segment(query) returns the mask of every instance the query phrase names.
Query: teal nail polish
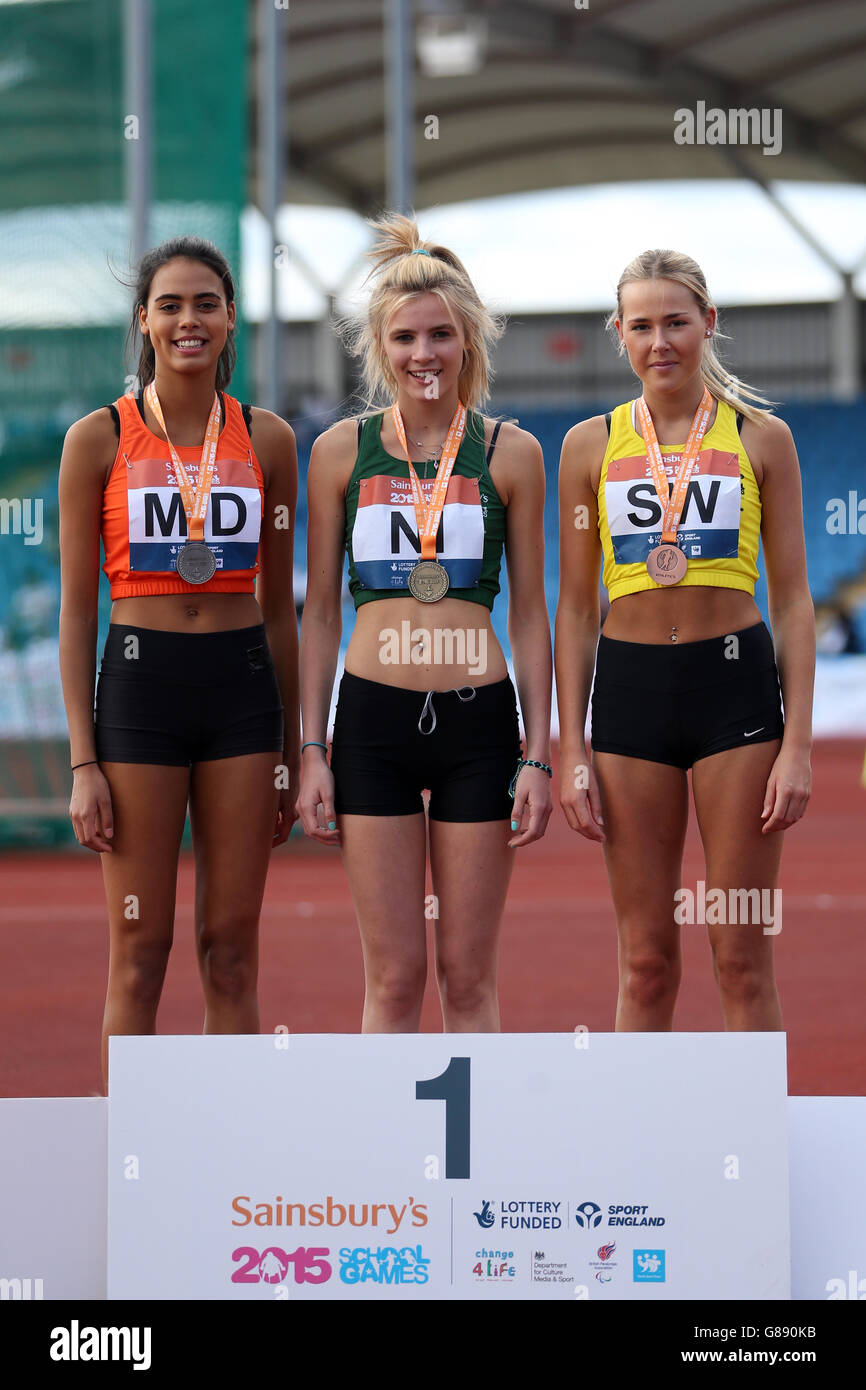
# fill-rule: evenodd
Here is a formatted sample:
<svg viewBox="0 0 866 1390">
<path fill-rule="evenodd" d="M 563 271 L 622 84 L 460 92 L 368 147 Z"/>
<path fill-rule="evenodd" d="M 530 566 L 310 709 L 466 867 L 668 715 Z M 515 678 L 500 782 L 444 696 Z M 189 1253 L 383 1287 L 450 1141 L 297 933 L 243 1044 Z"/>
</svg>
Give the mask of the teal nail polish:
<svg viewBox="0 0 866 1390">
<path fill-rule="evenodd" d="M 511 824 L 511 831 L 517 831 L 519 827 L 518 822 L 512 819 Z"/>
<path fill-rule="evenodd" d="M 332 820 L 328 824 L 328 831 L 332 831 L 336 829 L 336 822 Z"/>
</svg>

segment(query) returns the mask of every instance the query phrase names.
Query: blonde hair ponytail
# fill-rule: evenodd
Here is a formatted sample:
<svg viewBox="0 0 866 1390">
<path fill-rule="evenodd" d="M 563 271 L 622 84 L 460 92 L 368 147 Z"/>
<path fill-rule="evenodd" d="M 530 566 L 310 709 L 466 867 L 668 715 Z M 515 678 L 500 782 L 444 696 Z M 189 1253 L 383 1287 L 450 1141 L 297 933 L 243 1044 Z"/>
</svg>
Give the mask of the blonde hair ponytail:
<svg viewBox="0 0 866 1390">
<path fill-rule="evenodd" d="M 461 261 L 449 248 L 421 241 L 415 220 L 394 212 L 369 223 L 378 235 L 367 255 L 373 266 L 367 278 L 375 281 L 366 313 L 344 320 L 340 326 L 348 352 L 361 360 L 366 408 L 374 410 L 392 404 L 398 387 L 384 348 L 385 332 L 395 312 L 413 297 L 433 292 L 441 299 L 449 315 L 461 323 L 465 338 L 465 360 L 458 381 L 458 397 L 470 409 L 480 409 L 487 399 L 493 373 L 490 358 L 491 348 L 504 330 L 504 320 L 487 309 L 481 301 Z"/>
<path fill-rule="evenodd" d="M 648 279 L 667 279 L 681 284 L 692 293 L 702 314 L 715 307 L 710 299 L 704 275 L 697 263 L 685 254 L 667 249 L 654 249 L 643 252 L 626 266 L 617 284 L 617 308 L 607 319 L 607 328 L 614 328 L 616 318 L 622 319 L 622 291 L 627 284 Z M 746 418 L 762 427 L 774 403 L 734 376 L 723 364 L 714 348 L 715 337 L 723 337 L 717 325 L 713 336 L 704 340 L 701 367 L 701 379 L 714 397 L 727 402 Z M 625 343 L 619 342 L 620 355 L 625 351 Z"/>
</svg>

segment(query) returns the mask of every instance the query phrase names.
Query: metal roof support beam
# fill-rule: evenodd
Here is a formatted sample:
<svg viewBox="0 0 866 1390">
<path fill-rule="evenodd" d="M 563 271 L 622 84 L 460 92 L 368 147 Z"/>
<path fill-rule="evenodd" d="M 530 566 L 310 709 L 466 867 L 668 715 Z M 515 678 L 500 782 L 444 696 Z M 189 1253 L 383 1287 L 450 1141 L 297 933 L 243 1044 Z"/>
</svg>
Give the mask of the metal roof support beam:
<svg viewBox="0 0 866 1390">
<path fill-rule="evenodd" d="M 315 323 L 313 329 L 313 340 L 314 378 L 320 389 L 320 394 L 329 407 L 341 407 L 347 392 L 347 362 L 335 325 L 338 315 L 338 295 L 341 290 L 334 291 L 322 279 L 297 245 L 287 238 L 283 243 L 291 260 L 311 287 L 324 298 L 326 307 Z"/>
<path fill-rule="evenodd" d="M 387 196 L 389 209 L 409 214 L 414 204 L 414 107 L 413 92 L 414 58 L 412 41 L 413 17 L 410 0 L 385 0 L 386 81 L 385 85 L 387 145 Z"/>
<path fill-rule="evenodd" d="M 151 0 L 125 0 L 124 13 L 125 186 L 129 219 L 130 257 L 136 265 L 150 245 L 150 220 L 152 197 L 152 13 Z"/>
<path fill-rule="evenodd" d="M 259 355 L 260 379 L 257 385 L 257 397 L 264 408 L 279 414 L 283 403 L 280 370 L 280 329 L 277 306 L 277 217 L 285 167 L 286 148 L 281 79 L 285 37 L 280 30 L 280 19 L 284 11 L 278 11 L 274 3 L 258 6 L 260 28 L 257 59 L 258 115 L 259 178 L 258 182 L 260 207 L 268 227 L 269 247 L 269 286 L 267 312 L 262 324 Z"/>
<path fill-rule="evenodd" d="M 834 397 L 842 401 L 856 400 L 863 388 L 862 373 L 862 350 L 860 305 L 854 290 L 852 272 L 843 272 L 840 297 L 833 307 L 832 323 L 831 357 L 833 365 L 833 377 L 832 388 Z"/>
<path fill-rule="evenodd" d="M 548 53 L 559 61 L 570 60 L 599 72 L 608 71 L 647 81 L 649 90 L 671 96 L 671 111 L 704 99 L 708 108 L 774 108 L 780 103 L 759 85 L 725 78 L 698 63 L 667 52 L 664 45 L 633 39 L 612 29 L 594 17 L 592 9 L 562 13 L 537 10 L 506 0 L 495 11 L 496 34 L 519 41 L 528 52 Z M 861 182 L 866 176 L 866 158 L 862 149 L 842 135 L 838 124 L 814 120 L 786 107 L 784 116 L 786 149 L 814 157 L 852 181 Z"/>
<path fill-rule="evenodd" d="M 720 150 L 741 176 L 749 180 L 761 190 L 777 212 L 797 234 L 840 279 L 840 295 L 833 307 L 831 319 L 832 327 L 830 349 L 832 368 L 831 392 L 837 400 L 853 400 L 863 391 L 862 368 L 862 350 L 859 305 L 854 289 L 854 272 L 846 270 L 826 247 L 783 202 L 772 185 L 757 174 L 746 159 L 736 148 L 719 146 Z"/>
</svg>

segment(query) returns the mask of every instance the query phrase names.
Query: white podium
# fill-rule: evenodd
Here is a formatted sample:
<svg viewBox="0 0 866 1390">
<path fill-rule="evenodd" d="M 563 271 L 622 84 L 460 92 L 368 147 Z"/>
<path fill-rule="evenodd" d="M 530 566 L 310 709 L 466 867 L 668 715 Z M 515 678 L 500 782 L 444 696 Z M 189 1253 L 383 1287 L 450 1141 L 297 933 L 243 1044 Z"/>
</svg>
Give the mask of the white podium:
<svg viewBox="0 0 866 1390">
<path fill-rule="evenodd" d="M 783 1034 L 573 1034 L 496 1035 L 171 1037 L 119 1038 L 111 1040 L 108 1172 L 108 1297 L 114 1299 L 564 1299 L 577 1300 L 789 1299 L 790 1263 L 785 1039 Z"/>
</svg>

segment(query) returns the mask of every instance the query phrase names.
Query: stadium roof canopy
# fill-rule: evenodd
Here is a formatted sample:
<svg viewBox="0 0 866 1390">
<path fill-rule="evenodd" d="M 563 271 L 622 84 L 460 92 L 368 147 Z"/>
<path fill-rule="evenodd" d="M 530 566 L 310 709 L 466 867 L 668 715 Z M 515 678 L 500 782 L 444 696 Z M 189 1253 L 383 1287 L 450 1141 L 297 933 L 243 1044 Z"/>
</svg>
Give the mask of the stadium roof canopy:
<svg viewBox="0 0 866 1390">
<path fill-rule="evenodd" d="M 415 0 L 411 67 L 415 179 L 413 204 L 422 207 L 500 194 L 624 180 L 747 177 L 765 180 L 866 182 L 866 4 L 858 0 L 587 0 Z M 279 199 L 292 203 L 336 203 L 366 214 L 387 204 L 387 125 L 386 0 L 292 0 L 284 15 L 286 99 L 283 103 L 289 171 Z M 675 129 L 688 133 L 677 111 L 695 112 L 696 132 L 711 139 L 723 131 L 712 111 L 763 110 L 766 131 L 760 143 L 676 143 Z M 782 142 L 777 154 L 762 152 L 779 141 L 768 138 L 774 120 Z M 456 74 L 461 55 L 475 70 Z M 444 63 L 452 75 L 433 75 L 435 65 Z"/>
</svg>

